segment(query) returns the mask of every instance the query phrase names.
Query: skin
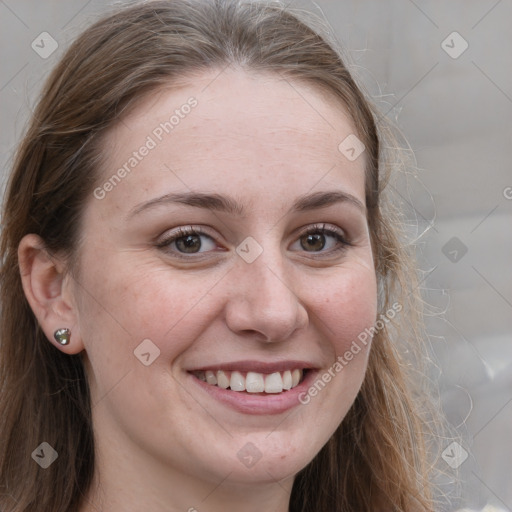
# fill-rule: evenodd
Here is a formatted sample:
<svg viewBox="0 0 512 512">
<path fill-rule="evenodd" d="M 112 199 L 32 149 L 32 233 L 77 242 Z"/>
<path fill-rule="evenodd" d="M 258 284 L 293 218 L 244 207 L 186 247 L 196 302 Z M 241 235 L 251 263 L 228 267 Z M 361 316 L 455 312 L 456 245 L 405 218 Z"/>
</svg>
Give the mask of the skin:
<svg viewBox="0 0 512 512">
<path fill-rule="evenodd" d="M 82 239 L 75 277 L 66 271 L 65 261 L 48 257 L 36 235 L 25 236 L 19 250 L 25 293 L 50 342 L 69 354 L 82 352 L 89 380 L 98 457 L 94 483 L 81 511 L 194 511 L 287 511 L 294 475 L 310 462 L 340 424 L 359 391 L 366 369 L 369 344 L 309 403 L 278 414 L 248 415 L 220 403 L 191 383 L 187 368 L 239 360 L 281 361 L 289 359 L 309 361 L 324 373 L 376 319 L 376 279 L 365 210 L 348 201 L 301 212 L 291 211 L 291 204 L 301 195 L 322 191 L 341 191 L 364 203 L 364 154 L 351 162 L 337 150 L 342 139 L 357 131 L 338 101 L 315 88 L 273 76 L 231 70 L 203 72 L 186 85 L 153 92 L 107 134 L 100 187 L 139 148 L 158 125 L 193 95 L 198 103 L 102 200 L 91 195 L 83 212 Z M 239 201 L 245 209 L 245 216 L 175 203 L 166 203 L 132 214 L 140 205 L 171 192 L 219 193 Z M 159 248 L 164 237 L 192 224 L 205 229 L 200 254 L 180 254 L 175 243 Z M 310 248 L 300 230 L 321 223 L 338 229 L 350 242 L 342 251 L 333 235 L 325 234 L 325 248 Z M 133 354 L 143 339 L 149 339 L 160 349 L 160 356 L 146 367 Z M 235 252 L 238 245 L 251 235 L 264 251 L 249 264 Z M 260 461 L 248 469 L 236 454 L 249 441 L 262 453 Z M 70 345 L 60 347 L 53 339 L 54 330 L 66 326 L 73 332 Z"/>
</svg>

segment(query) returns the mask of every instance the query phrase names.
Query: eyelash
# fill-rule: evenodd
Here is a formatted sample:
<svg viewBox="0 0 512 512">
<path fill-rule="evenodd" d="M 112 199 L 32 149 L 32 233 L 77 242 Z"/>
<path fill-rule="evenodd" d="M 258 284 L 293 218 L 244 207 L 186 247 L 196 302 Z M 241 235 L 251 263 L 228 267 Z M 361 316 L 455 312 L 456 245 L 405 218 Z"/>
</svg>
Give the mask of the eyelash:
<svg viewBox="0 0 512 512">
<path fill-rule="evenodd" d="M 304 236 L 312 234 L 319 234 L 333 236 L 339 244 L 337 248 L 329 251 L 311 251 L 312 254 L 336 254 L 342 252 L 348 248 L 351 244 L 345 237 L 339 229 L 328 227 L 324 224 L 317 224 L 301 231 L 298 236 L 298 240 Z M 215 239 L 202 229 L 191 226 L 177 228 L 173 233 L 155 245 L 161 249 L 169 249 L 170 245 L 178 240 L 187 236 L 194 235 L 198 236 L 203 235 L 213 240 Z M 188 256 L 178 251 L 172 251 L 173 255 L 179 258 L 190 259 L 201 253 L 192 253 Z"/>
</svg>

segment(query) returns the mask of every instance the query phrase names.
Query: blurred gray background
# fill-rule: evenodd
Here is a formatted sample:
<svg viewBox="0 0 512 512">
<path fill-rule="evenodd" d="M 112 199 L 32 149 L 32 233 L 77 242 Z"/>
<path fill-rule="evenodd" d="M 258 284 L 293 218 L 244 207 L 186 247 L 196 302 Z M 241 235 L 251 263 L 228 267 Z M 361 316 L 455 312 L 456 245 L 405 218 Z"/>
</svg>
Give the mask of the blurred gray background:
<svg viewBox="0 0 512 512">
<path fill-rule="evenodd" d="M 324 16 L 352 60 L 351 70 L 374 98 L 381 111 L 398 124 L 415 153 L 418 177 L 410 177 L 402 190 L 411 222 L 411 238 L 417 238 L 418 254 L 425 277 L 423 284 L 425 299 L 437 312 L 426 319 L 430 343 L 439 368 L 438 376 L 445 415 L 463 439 L 456 447 L 447 439 L 444 457 L 447 493 L 452 493 L 450 481 L 461 478 L 460 499 L 442 506 L 442 510 L 512 511 L 512 176 L 512 2 L 505 0 L 440 1 L 400 0 L 325 0 L 315 3 L 303 1 L 298 5 Z M 102 13 L 121 3 L 95 0 L 0 0 L 1 68 L 0 84 L 2 183 L 3 188 L 14 151 L 43 79 L 73 38 Z"/>
</svg>

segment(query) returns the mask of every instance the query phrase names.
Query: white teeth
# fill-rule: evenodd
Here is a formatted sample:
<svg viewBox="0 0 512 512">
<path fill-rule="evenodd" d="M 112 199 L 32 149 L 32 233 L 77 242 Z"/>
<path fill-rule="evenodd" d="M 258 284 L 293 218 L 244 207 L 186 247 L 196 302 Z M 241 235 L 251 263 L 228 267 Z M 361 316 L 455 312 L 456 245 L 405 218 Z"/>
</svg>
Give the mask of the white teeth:
<svg viewBox="0 0 512 512">
<path fill-rule="evenodd" d="M 295 368 L 292 372 L 292 387 L 294 387 L 298 385 L 301 379 L 302 375 L 302 370 L 296 369 Z"/>
<path fill-rule="evenodd" d="M 300 369 L 282 371 L 269 374 L 265 374 L 254 372 L 243 373 L 238 371 L 227 372 L 220 370 L 215 372 L 210 370 L 195 372 L 195 376 L 199 379 L 211 385 L 215 385 L 224 389 L 230 388 L 233 391 L 253 393 L 264 393 L 275 394 L 290 390 L 298 385 L 302 378 L 304 372 Z"/>
<path fill-rule="evenodd" d="M 217 371 L 217 376 L 216 374 L 217 382 L 217 386 L 222 387 L 220 388 L 227 389 L 230 385 L 230 381 L 224 372 L 220 370 L 221 371 Z"/>
<path fill-rule="evenodd" d="M 231 375 L 230 382 L 230 386 L 231 390 L 236 391 L 244 391 L 246 386 L 244 377 L 241 373 L 237 371 L 233 371 Z"/>
<path fill-rule="evenodd" d="M 291 371 L 288 370 L 283 373 L 282 382 L 283 380 L 283 388 L 284 390 L 288 390 L 291 389 L 292 385 L 292 376 Z"/>
<path fill-rule="evenodd" d="M 205 373 L 206 382 L 209 384 L 213 385 L 217 385 L 217 379 L 213 371 L 209 370 Z"/>
<path fill-rule="evenodd" d="M 266 376 L 265 381 L 265 393 L 279 393 L 283 391 L 283 380 L 279 372 L 276 372 Z"/>
<path fill-rule="evenodd" d="M 265 388 L 264 378 L 262 374 L 253 372 L 248 372 L 246 378 L 246 382 L 245 384 L 247 392 L 251 393 L 264 392 Z"/>
</svg>

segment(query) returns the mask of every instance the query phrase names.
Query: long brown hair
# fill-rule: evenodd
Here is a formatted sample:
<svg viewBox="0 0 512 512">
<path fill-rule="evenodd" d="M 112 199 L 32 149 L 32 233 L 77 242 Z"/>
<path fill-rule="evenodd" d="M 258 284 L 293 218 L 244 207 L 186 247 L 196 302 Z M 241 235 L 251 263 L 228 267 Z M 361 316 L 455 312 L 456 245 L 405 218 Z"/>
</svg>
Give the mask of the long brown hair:
<svg viewBox="0 0 512 512">
<path fill-rule="evenodd" d="M 388 166 L 382 146 L 385 123 L 353 80 L 338 51 L 327 38 L 279 3 L 177 0 L 151 2 L 124 8 L 91 26 L 70 46 L 48 79 L 17 154 L 4 203 L 1 248 L 0 441 L 0 509 L 4 512 L 77 511 L 90 485 L 95 466 L 90 397 L 81 355 L 65 355 L 46 340 L 24 296 L 19 273 L 17 247 L 24 234 L 35 233 L 43 239 L 49 252 L 68 255 L 71 267 L 80 235 L 81 212 L 98 179 L 102 134 L 144 95 L 162 85 L 172 85 L 193 72 L 235 65 L 242 69 L 276 73 L 288 79 L 303 81 L 333 93 L 347 110 L 366 149 L 366 203 L 379 288 L 379 310 L 382 315 L 396 302 L 402 306 L 402 326 L 390 321 L 375 333 L 364 383 L 350 411 L 327 444 L 295 478 L 290 503 L 290 512 L 373 511 L 433 511 L 425 421 L 419 405 L 422 394 L 415 394 L 409 369 L 413 367 L 404 358 L 399 342 L 411 353 L 418 344 L 418 330 L 404 327 L 417 325 L 418 300 L 415 275 L 409 253 L 400 241 L 395 215 L 384 199 Z M 31 452 L 45 440 L 59 453 L 59 462 L 44 470 L 31 460 Z"/>
</svg>

